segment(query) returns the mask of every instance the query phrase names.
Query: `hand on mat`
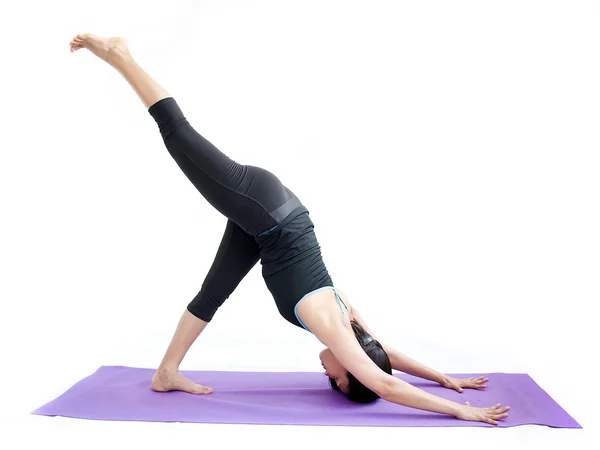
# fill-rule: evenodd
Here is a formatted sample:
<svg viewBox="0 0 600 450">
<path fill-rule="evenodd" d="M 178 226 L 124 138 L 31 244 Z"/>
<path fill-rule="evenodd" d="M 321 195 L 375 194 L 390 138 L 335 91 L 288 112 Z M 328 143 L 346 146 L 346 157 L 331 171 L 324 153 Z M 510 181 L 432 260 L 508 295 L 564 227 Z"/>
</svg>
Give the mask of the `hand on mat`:
<svg viewBox="0 0 600 450">
<path fill-rule="evenodd" d="M 453 389 L 460 393 L 463 392 L 463 388 L 476 389 L 483 389 L 487 387 L 485 383 L 489 380 L 488 378 L 480 377 L 477 378 L 473 377 L 465 379 L 459 379 L 448 376 L 445 376 L 443 381 L 441 384 L 446 388 Z"/>
<path fill-rule="evenodd" d="M 498 425 L 499 424 L 498 420 L 508 416 L 507 411 L 511 408 L 508 406 L 500 408 L 500 404 L 499 403 L 491 407 L 485 408 L 472 407 L 468 401 L 466 405 L 462 405 L 456 417 L 462 420 L 484 422 L 494 425 Z"/>
</svg>

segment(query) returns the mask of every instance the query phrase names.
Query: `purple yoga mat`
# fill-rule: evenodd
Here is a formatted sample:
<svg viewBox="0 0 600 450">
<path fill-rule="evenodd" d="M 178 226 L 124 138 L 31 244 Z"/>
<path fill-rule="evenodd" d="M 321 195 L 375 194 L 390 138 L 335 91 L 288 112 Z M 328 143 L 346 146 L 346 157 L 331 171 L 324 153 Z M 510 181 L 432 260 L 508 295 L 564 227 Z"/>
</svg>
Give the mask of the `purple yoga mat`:
<svg viewBox="0 0 600 450">
<path fill-rule="evenodd" d="M 331 389 L 323 373 L 307 372 L 241 372 L 219 371 L 181 371 L 186 377 L 213 388 L 213 394 L 195 395 L 179 392 L 157 393 L 149 389 L 154 370 L 119 366 L 102 366 L 93 374 L 80 381 L 59 397 L 36 410 L 32 414 L 104 420 L 254 424 L 369 426 L 413 426 L 447 427 L 470 426 L 495 427 L 484 423 L 462 421 L 446 415 L 413 409 L 382 400 L 366 405 L 350 402 L 340 393 Z M 581 426 L 526 374 L 454 374 L 460 378 L 483 375 L 489 378 L 486 390 L 464 390 L 463 394 L 442 387 L 436 383 L 399 373 L 393 375 L 431 393 L 462 403 L 468 401 L 474 406 L 491 406 L 496 403 L 512 406 L 509 417 L 500 421 L 499 427 L 533 424 L 564 428 L 581 428 Z"/>
</svg>

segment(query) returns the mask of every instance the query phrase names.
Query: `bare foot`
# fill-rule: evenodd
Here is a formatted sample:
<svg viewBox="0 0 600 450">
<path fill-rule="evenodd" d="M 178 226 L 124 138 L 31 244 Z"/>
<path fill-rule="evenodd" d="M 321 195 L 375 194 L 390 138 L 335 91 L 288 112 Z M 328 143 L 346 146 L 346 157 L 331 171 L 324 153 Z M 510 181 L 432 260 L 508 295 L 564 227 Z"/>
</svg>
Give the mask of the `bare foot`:
<svg viewBox="0 0 600 450">
<path fill-rule="evenodd" d="M 87 33 L 76 35 L 70 43 L 70 51 L 74 52 L 82 48 L 85 48 L 89 50 L 95 55 L 112 65 L 116 59 L 121 59 L 125 57 L 130 57 L 127 41 L 121 37 L 102 37 Z"/>
<path fill-rule="evenodd" d="M 212 388 L 195 383 L 186 378 L 177 371 L 159 369 L 154 375 L 152 381 L 152 389 L 157 392 L 165 392 L 177 390 L 187 392 L 193 394 L 208 394 L 212 392 Z"/>
</svg>

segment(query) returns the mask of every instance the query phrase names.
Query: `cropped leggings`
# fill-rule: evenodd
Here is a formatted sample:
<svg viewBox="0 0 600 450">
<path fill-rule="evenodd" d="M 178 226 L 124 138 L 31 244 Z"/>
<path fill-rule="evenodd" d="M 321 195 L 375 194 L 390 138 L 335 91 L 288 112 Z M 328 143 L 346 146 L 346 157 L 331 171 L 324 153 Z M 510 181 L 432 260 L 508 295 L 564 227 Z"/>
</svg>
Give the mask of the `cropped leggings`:
<svg viewBox="0 0 600 450">
<path fill-rule="evenodd" d="M 174 98 L 167 97 L 154 104 L 147 110 L 155 120 L 167 149 L 182 171 L 207 201 L 228 219 L 222 239 L 213 263 L 198 293 L 187 306 L 188 311 L 208 323 L 217 310 L 232 293 L 241 281 L 260 259 L 260 249 L 254 237 L 269 232 L 278 226 L 291 211 L 302 205 L 299 199 L 272 173 L 260 167 L 240 164 L 228 157 L 197 132 L 186 119 Z"/>
</svg>

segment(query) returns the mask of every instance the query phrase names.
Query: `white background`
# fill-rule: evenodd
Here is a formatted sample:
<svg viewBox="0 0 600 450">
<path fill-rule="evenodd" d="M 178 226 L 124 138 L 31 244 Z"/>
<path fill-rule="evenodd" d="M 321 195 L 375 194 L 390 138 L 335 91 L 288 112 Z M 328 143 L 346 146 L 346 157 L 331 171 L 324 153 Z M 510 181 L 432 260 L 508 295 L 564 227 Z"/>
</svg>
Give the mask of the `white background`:
<svg viewBox="0 0 600 450">
<path fill-rule="evenodd" d="M 586 1 L 151 1 L 17 2 L 2 7 L 2 142 L 0 166 L 1 223 L 1 316 L 0 424 L 3 439 L 18 438 L 9 448 L 56 446 L 62 448 L 208 448 L 216 444 L 276 448 L 332 447 L 337 448 L 591 448 L 598 435 L 597 365 L 600 229 L 599 197 L 600 41 L 598 2 Z M 136 60 L 175 97 L 195 128 L 231 158 L 273 171 L 309 208 L 325 261 L 336 286 L 344 291 L 383 341 L 443 372 L 527 372 L 583 426 L 584 430 L 555 430 L 535 425 L 505 429 L 440 429 L 246 426 L 104 422 L 32 416 L 28 414 L 104 364 L 157 367 L 182 312 L 200 288 L 221 239 L 226 220 L 202 198 L 168 154 L 153 120 L 120 74 L 85 50 L 70 54 L 69 40 L 83 32 L 127 37 Z M 321 370 L 317 354 L 322 346 L 313 336 L 280 318 L 257 265 L 224 305 L 183 362 L 183 370 Z"/>
</svg>

